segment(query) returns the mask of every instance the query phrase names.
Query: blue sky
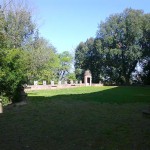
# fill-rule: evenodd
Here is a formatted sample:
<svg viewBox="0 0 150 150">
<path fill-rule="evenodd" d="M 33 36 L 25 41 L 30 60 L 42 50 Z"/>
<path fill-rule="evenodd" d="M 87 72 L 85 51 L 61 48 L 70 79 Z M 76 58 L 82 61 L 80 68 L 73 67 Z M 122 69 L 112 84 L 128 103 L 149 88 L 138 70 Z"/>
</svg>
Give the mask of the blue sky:
<svg viewBox="0 0 150 150">
<path fill-rule="evenodd" d="M 150 12 L 150 0 L 37 0 L 33 0 L 33 4 L 36 9 L 36 14 L 37 18 L 36 22 L 38 22 L 40 35 L 45 38 L 56 47 L 56 48 L 58 52 L 67 51 L 65 50 L 70 51 L 72 52 L 81 41 L 87 41 L 85 40 L 91 37 L 95 37 L 98 25 L 101 21 L 105 21 L 105 19 L 110 16 L 109 15 L 122 12 L 125 8 L 129 8 L 130 7 L 136 9 L 140 9 L 144 10 L 145 14 Z"/>
</svg>

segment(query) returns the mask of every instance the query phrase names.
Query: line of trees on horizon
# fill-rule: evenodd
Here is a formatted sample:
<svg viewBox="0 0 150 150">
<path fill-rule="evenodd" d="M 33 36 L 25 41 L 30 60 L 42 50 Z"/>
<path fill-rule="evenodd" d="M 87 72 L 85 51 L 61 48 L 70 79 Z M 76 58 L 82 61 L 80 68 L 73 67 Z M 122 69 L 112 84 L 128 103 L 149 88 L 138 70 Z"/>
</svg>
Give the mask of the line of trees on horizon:
<svg viewBox="0 0 150 150">
<path fill-rule="evenodd" d="M 78 46 L 76 47 L 75 52 L 75 71 L 77 79 L 83 79 L 83 75 L 85 70 L 89 69 L 92 74 L 92 78 L 93 82 L 98 83 L 99 81 L 107 85 L 120 85 L 143 84 L 150 84 L 150 13 L 146 14 L 141 10 L 136 10 L 129 8 L 120 13 L 111 15 L 104 21 L 106 22 L 101 22 L 97 30 L 96 38 L 90 38 L 85 42 L 80 42 Z"/>
</svg>

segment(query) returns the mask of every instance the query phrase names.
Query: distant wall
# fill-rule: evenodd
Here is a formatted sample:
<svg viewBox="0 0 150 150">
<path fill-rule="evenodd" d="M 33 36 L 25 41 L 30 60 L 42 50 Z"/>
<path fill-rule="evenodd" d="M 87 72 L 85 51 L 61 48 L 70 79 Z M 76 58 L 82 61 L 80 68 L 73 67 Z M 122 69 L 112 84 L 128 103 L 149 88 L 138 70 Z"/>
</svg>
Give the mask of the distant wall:
<svg viewBox="0 0 150 150">
<path fill-rule="evenodd" d="M 61 85 L 52 85 L 54 86 L 48 85 L 28 85 L 25 89 L 25 91 L 36 90 L 42 90 L 57 89 L 72 88 L 79 87 L 83 87 L 87 85 L 83 84 L 63 84 Z M 101 84 L 92 84 L 92 86 L 104 86 Z"/>
</svg>

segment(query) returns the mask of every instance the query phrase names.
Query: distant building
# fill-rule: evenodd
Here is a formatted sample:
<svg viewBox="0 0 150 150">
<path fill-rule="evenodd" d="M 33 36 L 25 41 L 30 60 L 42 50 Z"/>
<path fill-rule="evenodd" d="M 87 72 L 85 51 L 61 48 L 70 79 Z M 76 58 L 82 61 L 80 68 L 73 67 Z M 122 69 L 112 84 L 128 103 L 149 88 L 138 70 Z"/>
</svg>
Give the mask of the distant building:
<svg viewBox="0 0 150 150">
<path fill-rule="evenodd" d="M 92 75 L 90 71 L 91 70 L 86 70 L 84 74 L 84 82 L 86 86 L 91 86 L 92 84 Z"/>
</svg>

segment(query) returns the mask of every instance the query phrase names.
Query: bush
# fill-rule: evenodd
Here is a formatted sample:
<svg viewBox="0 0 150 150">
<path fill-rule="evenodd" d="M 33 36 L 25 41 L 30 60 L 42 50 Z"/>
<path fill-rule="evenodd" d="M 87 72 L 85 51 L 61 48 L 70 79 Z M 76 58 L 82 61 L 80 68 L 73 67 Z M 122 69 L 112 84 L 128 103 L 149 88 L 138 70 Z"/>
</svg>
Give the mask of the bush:
<svg viewBox="0 0 150 150">
<path fill-rule="evenodd" d="M 19 89 L 21 86 L 25 81 L 26 76 L 25 71 L 26 67 L 25 69 L 26 64 L 25 66 L 24 52 L 18 49 L 12 49 L 10 50 L 4 50 L 2 55 L 1 56 L 2 63 L 0 65 L 1 74 L 0 77 L 0 93 L 5 93 L 2 95 L 4 95 L 9 98 L 8 99 L 12 100 L 12 102 L 18 102 L 20 100 L 18 95 L 20 90 Z"/>
<path fill-rule="evenodd" d="M 2 99 L 2 105 L 5 106 L 11 103 L 8 97 L 4 96 L 0 96 L 0 99 Z"/>
</svg>

